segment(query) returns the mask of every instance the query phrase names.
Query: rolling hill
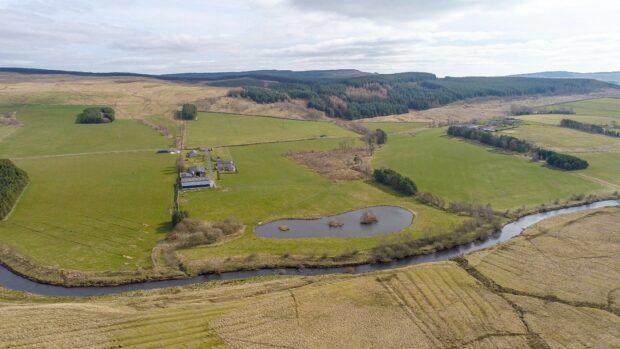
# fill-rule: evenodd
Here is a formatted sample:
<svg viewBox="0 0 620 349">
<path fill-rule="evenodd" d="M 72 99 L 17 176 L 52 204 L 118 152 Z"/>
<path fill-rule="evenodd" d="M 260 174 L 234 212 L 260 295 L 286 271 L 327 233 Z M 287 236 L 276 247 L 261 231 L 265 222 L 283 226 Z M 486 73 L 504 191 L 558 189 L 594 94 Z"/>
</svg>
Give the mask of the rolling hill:
<svg viewBox="0 0 620 349">
<path fill-rule="evenodd" d="M 524 74 L 515 75 L 515 77 L 542 78 L 565 79 L 591 79 L 620 85 L 620 71 L 608 72 L 602 72 L 582 73 L 563 71 L 546 71 L 548 72 L 543 72 Z"/>
</svg>

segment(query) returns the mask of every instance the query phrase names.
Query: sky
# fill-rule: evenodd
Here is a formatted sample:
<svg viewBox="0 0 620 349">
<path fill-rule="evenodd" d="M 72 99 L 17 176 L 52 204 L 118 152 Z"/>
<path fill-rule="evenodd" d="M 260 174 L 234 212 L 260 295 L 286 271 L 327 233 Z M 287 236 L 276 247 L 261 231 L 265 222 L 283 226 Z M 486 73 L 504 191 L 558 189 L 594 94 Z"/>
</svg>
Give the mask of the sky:
<svg viewBox="0 0 620 349">
<path fill-rule="evenodd" d="M 108 72 L 168 73 L 234 71 L 265 69 L 314 70 L 348 68 L 384 73 L 411 71 L 431 72 L 441 76 L 491 76 L 553 70 L 587 72 L 620 70 L 620 1 L 614 0 L 345 0 L 131 0 L 0 0 L 0 66 Z"/>
</svg>

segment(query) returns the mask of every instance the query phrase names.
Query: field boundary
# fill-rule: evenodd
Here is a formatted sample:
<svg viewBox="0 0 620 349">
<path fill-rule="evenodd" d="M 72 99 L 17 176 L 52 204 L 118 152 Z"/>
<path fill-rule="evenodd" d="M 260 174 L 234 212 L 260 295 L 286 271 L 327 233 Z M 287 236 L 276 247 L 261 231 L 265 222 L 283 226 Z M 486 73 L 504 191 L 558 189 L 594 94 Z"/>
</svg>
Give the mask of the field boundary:
<svg viewBox="0 0 620 349">
<path fill-rule="evenodd" d="M 80 153 L 54 154 L 49 155 L 45 155 L 22 157 L 9 157 L 10 159 L 15 160 L 45 159 L 49 158 L 66 157 L 78 156 L 99 155 L 118 154 L 127 153 L 150 152 L 155 152 L 161 149 L 135 149 L 131 150 L 127 150 L 105 151 L 98 152 Z"/>
<path fill-rule="evenodd" d="M 280 117 L 269 115 L 250 114 L 238 113 L 227 112 L 209 111 L 201 111 L 197 111 L 201 113 L 214 114 L 220 114 L 238 116 L 244 116 L 255 117 L 268 118 L 282 120 L 300 121 L 309 122 L 317 122 L 330 123 L 334 123 L 333 118 L 326 117 L 326 119 L 320 119 L 316 120 L 312 119 L 297 119 L 284 117 Z"/>
<path fill-rule="evenodd" d="M 261 145 L 269 144 L 288 143 L 307 141 L 318 140 L 324 140 L 345 139 L 358 138 L 353 135 L 351 136 L 338 136 L 334 137 L 330 136 L 322 137 L 316 137 L 296 139 L 287 140 L 269 141 L 261 142 L 245 143 L 226 145 L 215 145 L 211 147 L 215 148 L 240 147 L 248 146 Z M 190 149 L 192 148 L 187 148 Z"/>
</svg>

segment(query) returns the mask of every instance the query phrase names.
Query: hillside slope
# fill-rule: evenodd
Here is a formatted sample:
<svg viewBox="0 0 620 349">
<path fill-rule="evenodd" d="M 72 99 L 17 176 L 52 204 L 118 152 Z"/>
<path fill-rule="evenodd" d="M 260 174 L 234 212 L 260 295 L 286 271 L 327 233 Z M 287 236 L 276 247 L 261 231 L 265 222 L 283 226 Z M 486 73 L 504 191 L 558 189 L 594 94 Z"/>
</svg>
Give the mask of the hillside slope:
<svg viewBox="0 0 620 349">
<path fill-rule="evenodd" d="M 608 72 L 602 72 L 582 73 L 563 71 L 548 71 L 546 72 L 542 72 L 514 75 L 517 77 L 540 78 L 568 79 L 591 79 L 620 85 L 620 71 Z"/>
</svg>

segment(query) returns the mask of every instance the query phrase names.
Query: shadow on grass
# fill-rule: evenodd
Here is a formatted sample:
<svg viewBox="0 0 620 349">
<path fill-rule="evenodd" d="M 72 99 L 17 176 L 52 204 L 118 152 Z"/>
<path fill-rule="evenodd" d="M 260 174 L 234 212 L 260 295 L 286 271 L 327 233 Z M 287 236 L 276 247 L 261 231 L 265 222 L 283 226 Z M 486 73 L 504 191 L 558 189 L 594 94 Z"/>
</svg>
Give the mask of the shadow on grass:
<svg viewBox="0 0 620 349">
<path fill-rule="evenodd" d="M 385 185 L 376 182 L 372 180 L 365 180 L 364 182 L 369 185 L 383 192 L 391 195 L 397 197 L 404 198 L 408 198 L 415 199 L 415 197 L 411 195 L 409 195 L 403 194 Z"/>
<path fill-rule="evenodd" d="M 168 166 L 164 169 L 163 170 L 163 174 L 168 175 L 175 175 L 177 174 L 177 170 L 175 166 Z"/>
<path fill-rule="evenodd" d="M 172 231 L 172 223 L 170 222 L 163 222 L 158 224 L 156 229 L 155 232 L 159 234 L 166 234 Z"/>
</svg>

